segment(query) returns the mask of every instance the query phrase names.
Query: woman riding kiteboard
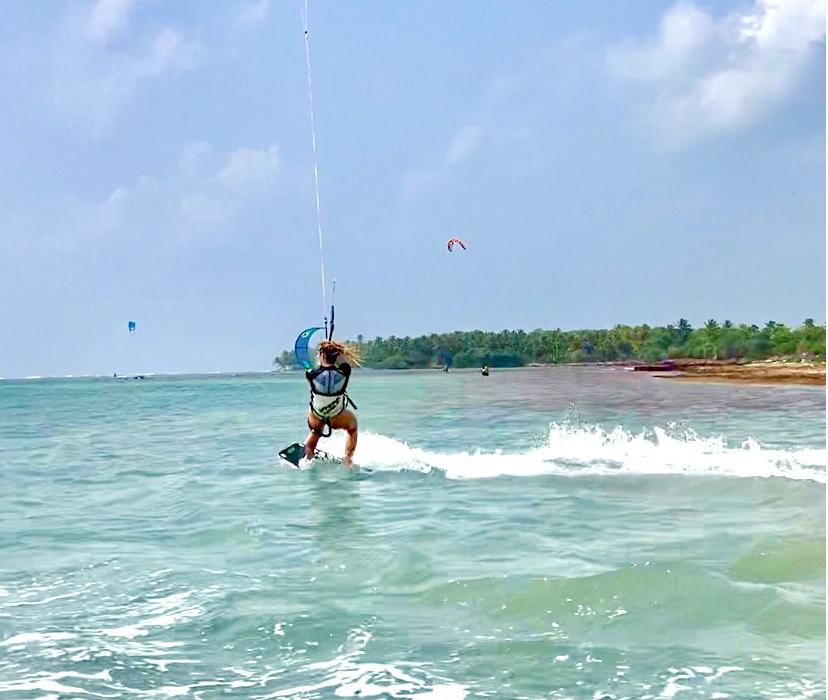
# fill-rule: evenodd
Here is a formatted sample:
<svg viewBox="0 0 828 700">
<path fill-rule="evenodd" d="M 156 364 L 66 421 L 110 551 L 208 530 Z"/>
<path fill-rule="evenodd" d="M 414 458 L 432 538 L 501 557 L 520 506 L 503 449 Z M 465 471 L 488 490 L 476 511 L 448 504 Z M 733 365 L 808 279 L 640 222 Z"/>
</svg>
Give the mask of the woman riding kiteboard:
<svg viewBox="0 0 828 700">
<path fill-rule="evenodd" d="M 343 465 L 352 466 L 353 458 L 357 443 L 357 417 L 348 407 L 357 408 L 348 396 L 346 391 L 352 368 L 349 360 L 355 365 L 359 365 L 360 359 L 356 350 L 331 340 L 325 340 L 320 343 L 318 353 L 320 366 L 306 371 L 306 377 L 310 385 L 310 401 L 308 417 L 308 425 L 310 432 L 305 442 L 305 457 L 312 460 L 319 438 L 330 436 L 333 429 L 347 431 L 347 438 Z"/>
</svg>

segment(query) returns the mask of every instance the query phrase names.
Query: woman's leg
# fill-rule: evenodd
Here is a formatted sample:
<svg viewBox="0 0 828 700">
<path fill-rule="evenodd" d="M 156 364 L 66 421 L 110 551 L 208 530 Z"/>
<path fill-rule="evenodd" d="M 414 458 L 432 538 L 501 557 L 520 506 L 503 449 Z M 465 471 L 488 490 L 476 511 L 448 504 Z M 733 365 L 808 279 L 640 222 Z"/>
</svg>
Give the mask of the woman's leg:
<svg viewBox="0 0 828 700">
<path fill-rule="evenodd" d="M 343 463 L 347 466 L 352 466 L 353 462 L 353 456 L 357 445 L 358 431 L 357 419 L 354 413 L 346 409 L 330 419 L 330 424 L 333 429 L 347 430 L 347 438 L 344 458 Z"/>
<path fill-rule="evenodd" d="M 316 416 L 313 412 L 309 411 L 308 416 L 308 424 L 311 429 L 305 441 L 305 457 L 308 459 L 312 459 L 318 442 L 324 427 L 324 422 Z"/>
</svg>

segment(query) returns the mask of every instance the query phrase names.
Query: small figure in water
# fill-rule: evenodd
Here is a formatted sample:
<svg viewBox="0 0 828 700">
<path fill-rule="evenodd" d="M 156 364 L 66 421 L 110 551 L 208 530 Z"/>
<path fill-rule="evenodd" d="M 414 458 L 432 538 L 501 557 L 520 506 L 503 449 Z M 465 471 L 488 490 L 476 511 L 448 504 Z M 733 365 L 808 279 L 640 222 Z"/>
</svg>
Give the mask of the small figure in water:
<svg viewBox="0 0 828 700">
<path fill-rule="evenodd" d="M 319 367 L 306 371 L 306 377 L 310 385 L 310 408 L 308 416 L 308 425 L 310 432 L 305 442 L 305 457 L 312 460 L 319 437 L 329 437 L 333 429 L 347 431 L 347 439 L 343 463 L 350 467 L 353 463 L 353 457 L 357 443 L 357 417 L 348 407 L 357 408 L 347 395 L 346 390 L 352 368 L 348 360 L 359 366 L 358 352 L 334 341 L 326 340 L 319 344 Z"/>
<path fill-rule="evenodd" d="M 489 369 L 487 365 L 483 365 L 481 369 L 481 374 L 484 376 L 489 376 Z"/>
</svg>

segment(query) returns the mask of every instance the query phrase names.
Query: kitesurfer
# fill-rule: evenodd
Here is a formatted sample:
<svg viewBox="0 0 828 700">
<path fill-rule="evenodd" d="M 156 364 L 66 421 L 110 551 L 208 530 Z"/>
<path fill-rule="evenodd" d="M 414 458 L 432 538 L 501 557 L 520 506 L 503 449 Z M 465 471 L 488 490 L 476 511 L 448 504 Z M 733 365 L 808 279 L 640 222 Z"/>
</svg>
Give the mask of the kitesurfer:
<svg viewBox="0 0 828 700">
<path fill-rule="evenodd" d="M 353 466 L 353 457 L 357 443 L 357 417 L 348 407 L 357 408 L 347 395 L 346 390 L 352 369 L 348 359 L 358 365 L 359 359 L 352 350 L 339 343 L 329 340 L 325 340 L 320 343 L 318 353 L 320 366 L 306 371 L 306 377 L 310 385 L 310 404 L 308 416 L 308 425 L 310 432 L 305 442 L 305 455 L 308 460 L 313 458 L 319 438 L 330 436 L 332 429 L 347 431 L 347 438 L 343 463 L 347 466 Z"/>
</svg>

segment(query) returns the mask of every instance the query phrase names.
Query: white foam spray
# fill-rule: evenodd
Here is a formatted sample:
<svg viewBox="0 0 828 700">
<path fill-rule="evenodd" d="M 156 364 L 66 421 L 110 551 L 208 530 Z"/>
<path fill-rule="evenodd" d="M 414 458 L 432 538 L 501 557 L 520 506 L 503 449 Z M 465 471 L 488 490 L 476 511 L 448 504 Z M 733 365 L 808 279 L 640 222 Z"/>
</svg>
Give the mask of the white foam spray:
<svg viewBox="0 0 828 700">
<path fill-rule="evenodd" d="M 598 426 L 575 426 L 552 423 L 543 444 L 523 450 L 509 451 L 465 451 L 451 452 L 429 451 L 383 435 L 368 432 L 360 434 L 356 462 L 377 470 L 413 470 L 425 472 L 440 471 L 449 479 L 468 479 L 551 474 L 571 477 L 620 474 L 643 475 L 676 474 L 739 477 L 775 477 L 826 483 L 826 448 L 788 449 L 764 445 L 752 438 L 734 443 L 723 436 L 703 437 L 691 430 L 676 431 L 671 428 L 658 427 L 635 434 L 619 426 L 610 431 Z M 344 453 L 344 434 L 335 433 L 323 448 L 336 456 Z"/>
</svg>

